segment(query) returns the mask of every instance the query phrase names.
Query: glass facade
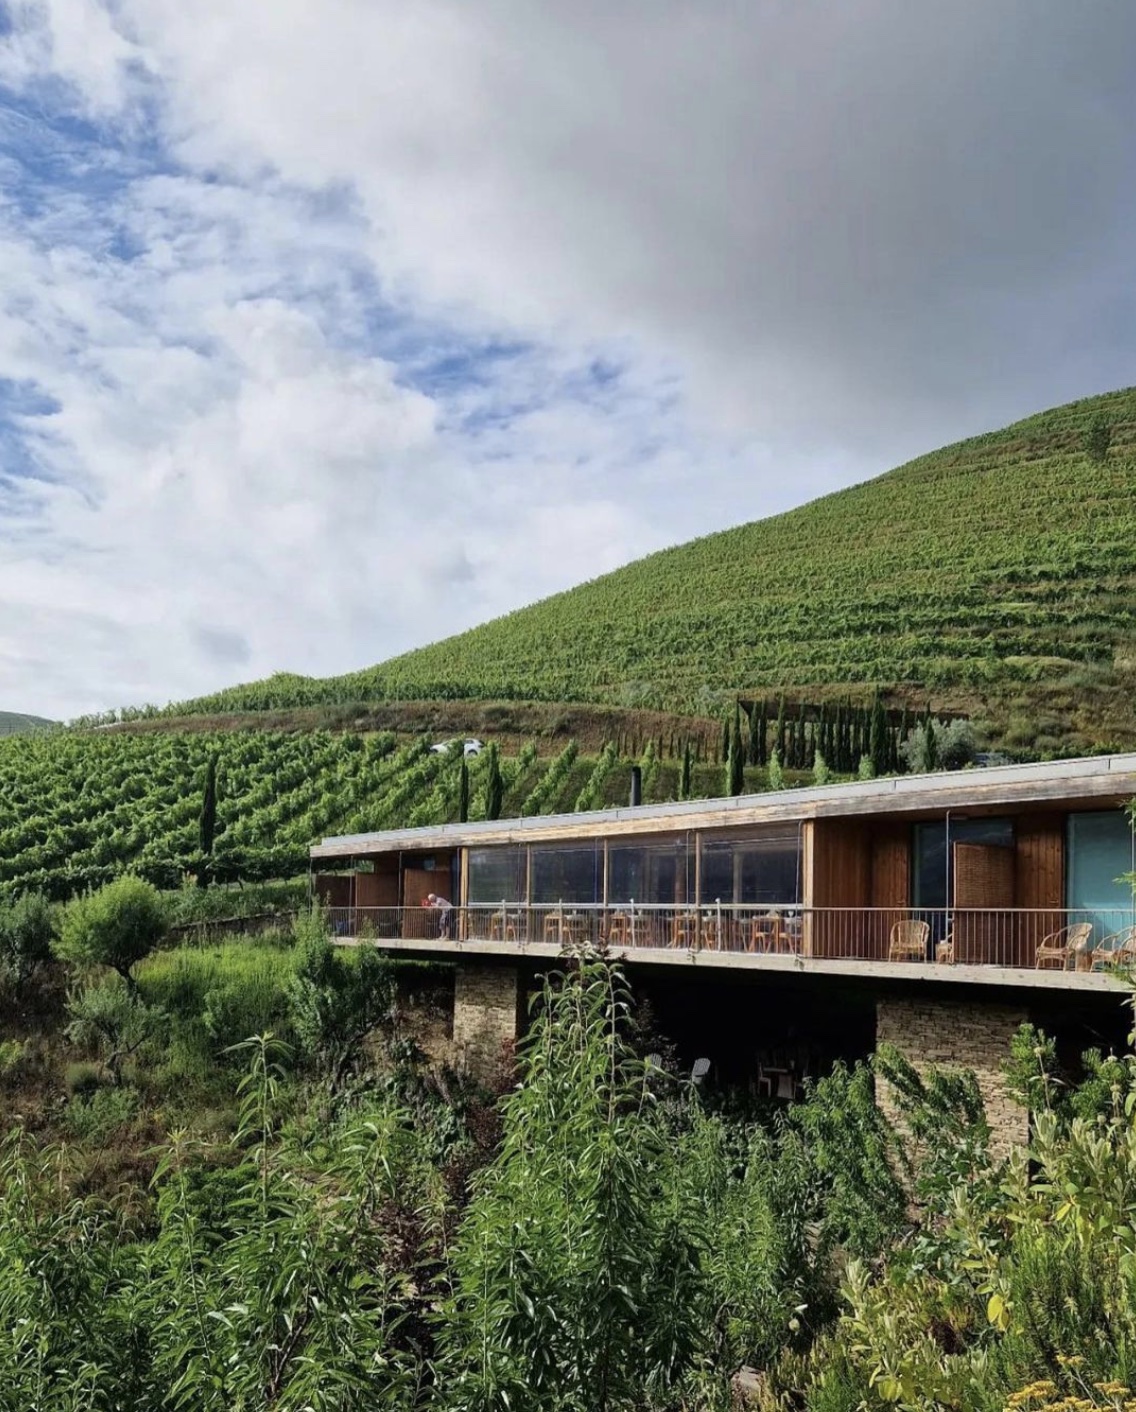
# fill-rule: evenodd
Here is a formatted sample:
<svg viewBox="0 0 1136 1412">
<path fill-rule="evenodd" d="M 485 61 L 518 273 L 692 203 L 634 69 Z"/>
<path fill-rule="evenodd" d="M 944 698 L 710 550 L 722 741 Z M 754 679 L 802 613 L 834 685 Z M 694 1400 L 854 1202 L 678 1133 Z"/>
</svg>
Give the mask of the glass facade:
<svg viewBox="0 0 1136 1412">
<path fill-rule="evenodd" d="M 527 880 L 527 850 L 522 847 L 498 847 L 470 850 L 468 866 L 468 902 L 472 905 L 498 903 L 522 903 L 526 900 Z"/>
<path fill-rule="evenodd" d="M 1116 809 L 1069 815 L 1068 824 L 1067 907 L 1084 916 L 1077 919 L 1093 922 L 1096 941 L 1135 921 L 1132 885 L 1124 877 L 1133 870 L 1133 832 L 1125 811 Z"/>
<path fill-rule="evenodd" d="M 701 852 L 700 901 L 705 904 L 715 903 L 770 906 L 796 904 L 800 899 L 800 845 L 798 831 L 717 839 L 703 838 Z"/>
<path fill-rule="evenodd" d="M 614 906 L 626 905 L 633 901 L 638 904 L 671 906 L 685 903 L 693 897 L 694 843 L 684 835 L 671 840 L 636 843 L 611 843 L 608 855 L 608 903 Z"/>
<path fill-rule="evenodd" d="M 531 850 L 531 904 L 539 906 L 566 903 L 589 905 L 602 901 L 603 850 L 597 841 L 580 846 L 534 846 Z"/>
</svg>

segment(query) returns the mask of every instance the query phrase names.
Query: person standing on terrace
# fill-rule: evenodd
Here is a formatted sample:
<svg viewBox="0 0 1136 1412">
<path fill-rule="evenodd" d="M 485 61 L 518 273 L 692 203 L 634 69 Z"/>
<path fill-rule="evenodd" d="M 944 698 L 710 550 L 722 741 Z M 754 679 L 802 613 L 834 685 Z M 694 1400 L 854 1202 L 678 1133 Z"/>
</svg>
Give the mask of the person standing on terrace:
<svg viewBox="0 0 1136 1412">
<path fill-rule="evenodd" d="M 426 899 L 425 905 L 434 909 L 439 912 L 438 925 L 438 938 L 449 939 L 452 935 L 452 921 L 453 905 L 449 900 L 434 893 L 429 893 Z"/>
</svg>

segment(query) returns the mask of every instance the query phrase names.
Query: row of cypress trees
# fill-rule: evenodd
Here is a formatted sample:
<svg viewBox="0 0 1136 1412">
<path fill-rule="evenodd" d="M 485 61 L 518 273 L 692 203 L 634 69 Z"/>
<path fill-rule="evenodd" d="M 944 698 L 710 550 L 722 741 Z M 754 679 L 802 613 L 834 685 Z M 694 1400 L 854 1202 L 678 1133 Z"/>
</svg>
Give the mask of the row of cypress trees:
<svg viewBox="0 0 1136 1412">
<path fill-rule="evenodd" d="M 800 702 L 791 707 L 781 698 L 772 717 L 764 699 L 746 704 L 736 700 L 732 715 L 725 718 L 722 725 L 721 759 L 727 767 L 728 781 L 734 793 L 734 776 L 746 766 L 766 767 L 775 756 L 784 769 L 811 770 L 819 754 L 829 769 L 837 773 L 855 773 L 863 760 L 869 761 L 874 775 L 898 773 L 906 768 L 901 748 L 916 723 L 905 706 L 900 714 L 888 712 L 878 691 L 869 707 L 849 702 L 821 703 L 819 707 Z M 928 707 L 922 723 L 931 720 Z"/>
</svg>

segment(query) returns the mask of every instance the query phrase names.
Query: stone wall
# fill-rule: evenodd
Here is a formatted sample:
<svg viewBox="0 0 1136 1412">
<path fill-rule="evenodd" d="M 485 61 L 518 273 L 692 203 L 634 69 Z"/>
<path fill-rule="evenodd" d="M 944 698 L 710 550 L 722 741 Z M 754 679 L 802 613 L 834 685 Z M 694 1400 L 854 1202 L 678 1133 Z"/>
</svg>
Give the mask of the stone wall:
<svg viewBox="0 0 1136 1412">
<path fill-rule="evenodd" d="M 1008 1056 L 1011 1037 L 1028 1016 L 1023 1008 L 964 998 L 938 999 L 923 996 L 917 999 L 882 997 L 877 1002 L 877 1044 L 889 1043 L 920 1071 L 929 1067 L 973 1069 L 985 1103 L 994 1150 L 1001 1154 L 1028 1141 L 1028 1114 L 1008 1094 L 1002 1070 Z M 895 1116 L 885 1085 L 880 1095 L 881 1107 Z"/>
<path fill-rule="evenodd" d="M 456 967 L 453 1019 L 453 1048 L 458 1064 L 483 1082 L 490 1082 L 499 1074 L 509 1046 L 517 1039 L 520 996 L 518 973 L 515 967 L 462 960 Z"/>
</svg>

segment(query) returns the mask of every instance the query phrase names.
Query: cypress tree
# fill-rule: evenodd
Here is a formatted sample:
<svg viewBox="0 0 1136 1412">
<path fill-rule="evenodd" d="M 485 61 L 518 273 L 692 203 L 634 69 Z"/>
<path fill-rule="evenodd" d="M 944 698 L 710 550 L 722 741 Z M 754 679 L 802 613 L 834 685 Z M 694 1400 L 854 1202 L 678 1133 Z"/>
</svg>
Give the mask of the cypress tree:
<svg viewBox="0 0 1136 1412">
<path fill-rule="evenodd" d="M 459 822 L 463 823 L 468 822 L 470 797 L 470 785 L 468 765 L 464 757 L 461 762 L 459 781 L 458 814 Z"/>
<path fill-rule="evenodd" d="M 207 764 L 199 822 L 199 840 L 202 863 L 198 873 L 198 886 L 206 887 L 210 880 L 212 855 L 215 837 L 217 817 L 217 755 L 213 754 Z"/>
<path fill-rule="evenodd" d="M 758 739 L 759 758 L 757 763 L 761 766 L 766 766 L 768 759 L 767 732 L 767 710 L 764 698 L 760 701 L 759 714 Z"/>
<path fill-rule="evenodd" d="M 734 729 L 731 735 L 726 768 L 727 784 L 727 794 L 734 796 L 744 793 L 745 786 L 744 775 L 744 748 L 740 731 L 740 722 L 735 718 Z"/>
<path fill-rule="evenodd" d="M 747 762 L 752 766 L 760 764 L 760 720 L 757 703 L 753 702 L 750 707 L 749 714 L 749 733 L 747 755 Z"/>
<path fill-rule="evenodd" d="M 722 727 L 721 750 L 721 762 L 726 762 L 728 758 L 731 737 L 729 716 L 723 718 Z"/>
<path fill-rule="evenodd" d="M 688 739 L 684 744 L 679 784 L 679 800 L 686 800 L 691 797 L 692 785 L 692 764 L 690 743 Z"/>
<path fill-rule="evenodd" d="M 775 746 L 781 761 L 785 761 L 785 702 L 783 696 L 779 698 L 778 711 L 774 730 Z"/>
<path fill-rule="evenodd" d="M 936 770 L 938 766 L 938 746 L 933 722 L 928 711 L 924 727 L 925 748 L 924 753 L 925 767 L 928 772 Z"/>
<path fill-rule="evenodd" d="M 500 770 L 498 749 L 496 743 L 492 742 L 489 747 L 488 754 L 486 786 L 486 809 L 485 816 L 487 820 L 499 819 L 503 802 L 503 782 Z"/>
<path fill-rule="evenodd" d="M 890 757 L 887 720 L 880 694 L 877 688 L 873 703 L 870 721 L 868 755 L 871 760 L 874 773 L 878 776 L 886 774 L 890 766 Z"/>
</svg>

